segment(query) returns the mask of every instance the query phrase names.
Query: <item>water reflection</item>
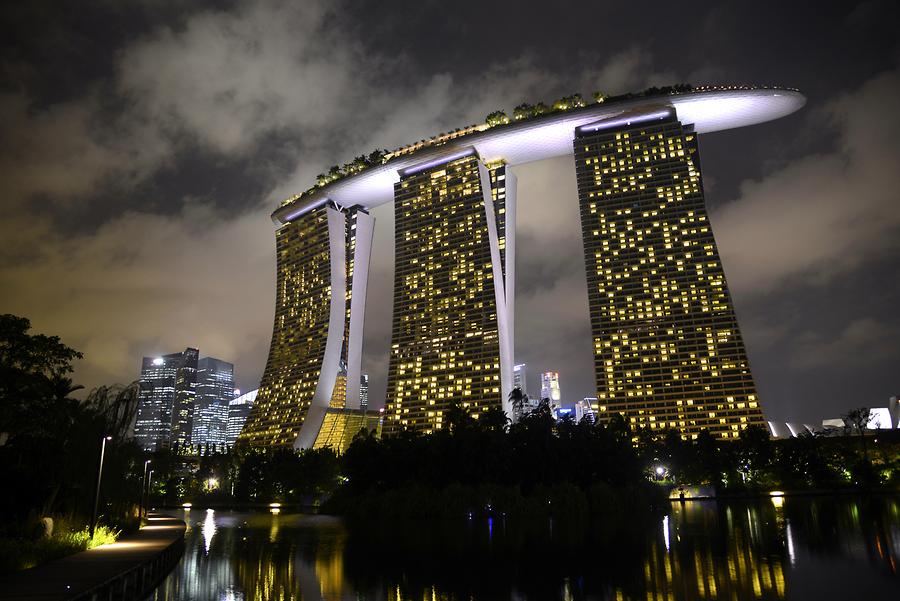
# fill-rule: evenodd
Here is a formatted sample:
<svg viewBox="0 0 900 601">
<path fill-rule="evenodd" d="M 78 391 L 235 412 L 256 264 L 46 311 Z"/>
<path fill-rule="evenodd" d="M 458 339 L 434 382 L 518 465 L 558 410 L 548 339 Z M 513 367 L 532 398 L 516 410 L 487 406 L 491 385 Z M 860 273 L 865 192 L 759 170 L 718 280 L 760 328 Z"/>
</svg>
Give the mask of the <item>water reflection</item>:
<svg viewBox="0 0 900 601">
<path fill-rule="evenodd" d="M 216 526 L 214 516 L 214 509 L 206 509 L 206 517 L 203 524 L 202 530 L 204 542 L 205 552 L 208 555 L 212 539 L 216 531 Z"/>
<path fill-rule="evenodd" d="M 252 514 L 195 510 L 185 514 L 192 524 L 183 560 L 151 599 L 242 600 L 248 599 L 397 600 L 528 599 L 643 600 L 748 599 L 899 598 L 900 505 L 894 498 L 838 499 L 773 498 L 743 503 L 690 502 L 673 504 L 665 515 L 649 516 L 647 520 L 611 518 L 606 526 L 576 524 L 564 519 L 518 522 L 508 518 L 464 519 L 459 522 L 393 524 L 385 528 L 349 528 L 334 518 L 285 514 Z"/>
</svg>

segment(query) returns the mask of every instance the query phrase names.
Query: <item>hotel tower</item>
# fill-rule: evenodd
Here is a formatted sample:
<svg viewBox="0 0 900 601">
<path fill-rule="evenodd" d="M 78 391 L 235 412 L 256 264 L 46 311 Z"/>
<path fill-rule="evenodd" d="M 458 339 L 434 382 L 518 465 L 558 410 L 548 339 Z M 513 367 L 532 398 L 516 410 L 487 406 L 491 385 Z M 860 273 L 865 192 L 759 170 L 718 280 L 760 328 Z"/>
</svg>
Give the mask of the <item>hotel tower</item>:
<svg viewBox="0 0 900 601">
<path fill-rule="evenodd" d="M 512 387 L 512 325 L 514 261 L 515 181 L 511 171 L 502 162 L 486 166 L 473 147 L 401 170 L 395 187 L 395 256 L 394 303 L 384 431 L 392 433 L 405 429 L 428 434 L 443 427 L 445 411 L 456 401 L 468 409 L 476 418 L 489 407 L 500 408 L 511 414 L 507 396 Z"/>
<path fill-rule="evenodd" d="M 508 398 L 517 380 L 513 365 L 516 199 L 514 167 L 548 158 L 574 155 L 587 274 L 599 420 L 622 414 L 634 429 L 675 430 L 690 438 L 705 430 L 720 438 L 735 438 L 744 427 L 765 424 L 704 202 L 696 136 L 775 120 L 799 110 L 806 102 L 800 91 L 780 87 L 678 85 L 614 97 L 596 96 L 593 104 L 576 95 L 548 105 L 520 105 L 511 119 L 498 110 L 483 122 L 454 130 L 389 151 L 375 151 L 319 175 L 313 187 L 284 201 L 271 215 L 278 226 L 276 315 L 269 357 L 256 402 L 238 441 L 253 445 L 344 448 L 370 416 L 360 411 L 360 361 L 366 283 L 373 225 L 368 210 L 391 203 L 395 215 L 393 309 L 383 425 L 386 434 L 407 430 L 427 435 L 444 427 L 447 409 L 458 402 L 478 418 L 488 409 L 500 408 L 515 419 Z M 548 383 L 551 400 L 560 392 Z"/>
<path fill-rule="evenodd" d="M 705 206 L 696 134 L 692 126 L 680 123 L 673 107 L 649 107 L 576 128 L 574 146 L 600 417 L 623 413 L 633 428 L 676 429 L 691 437 L 706 429 L 723 438 L 737 437 L 741 428 L 764 423 L 746 353 Z"/>
<path fill-rule="evenodd" d="M 264 375 L 253 407 L 237 442 L 254 446 L 311 448 L 330 410 L 359 410 L 359 387 L 345 384 L 360 381 L 364 306 L 374 220 L 364 209 L 327 203 L 281 226 L 276 233 L 277 272 L 276 309 L 272 341 Z"/>
</svg>

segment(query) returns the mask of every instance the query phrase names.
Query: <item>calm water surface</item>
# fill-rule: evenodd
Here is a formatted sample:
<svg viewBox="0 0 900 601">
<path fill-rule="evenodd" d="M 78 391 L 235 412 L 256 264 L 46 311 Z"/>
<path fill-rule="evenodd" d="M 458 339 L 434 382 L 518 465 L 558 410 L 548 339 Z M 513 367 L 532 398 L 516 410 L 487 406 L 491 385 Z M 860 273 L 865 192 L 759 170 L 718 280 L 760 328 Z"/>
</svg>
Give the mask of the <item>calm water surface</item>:
<svg viewBox="0 0 900 601">
<path fill-rule="evenodd" d="M 627 529 L 628 535 L 604 536 L 577 525 L 547 519 L 546 523 L 514 523 L 501 516 L 452 522 L 412 522 L 367 529 L 349 528 L 337 519 L 324 516 L 255 514 L 197 509 L 183 514 L 189 523 L 184 558 L 149 599 L 158 600 L 402 600 L 567 599 L 606 600 L 781 599 L 819 601 L 827 599 L 900 600 L 900 498 L 878 496 L 861 498 L 778 498 L 741 502 L 696 501 L 673 505 L 668 514 L 645 522 L 636 519 Z"/>
</svg>

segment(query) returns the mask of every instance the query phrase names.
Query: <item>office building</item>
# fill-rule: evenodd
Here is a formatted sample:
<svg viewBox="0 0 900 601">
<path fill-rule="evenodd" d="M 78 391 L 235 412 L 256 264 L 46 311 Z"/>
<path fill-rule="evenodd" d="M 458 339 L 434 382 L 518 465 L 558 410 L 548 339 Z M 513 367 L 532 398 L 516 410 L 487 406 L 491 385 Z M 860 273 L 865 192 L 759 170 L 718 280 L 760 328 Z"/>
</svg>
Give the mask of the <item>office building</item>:
<svg viewBox="0 0 900 601">
<path fill-rule="evenodd" d="M 258 389 L 241 395 L 229 401 L 228 406 L 228 418 L 226 436 L 226 444 L 231 447 L 235 444 L 255 402 L 258 393 Z"/>
<path fill-rule="evenodd" d="M 512 387 L 512 343 L 508 320 L 507 292 L 502 265 L 497 223 L 505 216 L 497 213 L 491 189 L 492 177 L 474 149 L 468 149 L 403 169 L 395 186 L 395 256 L 394 305 L 384 430 L 390 434 L 405 429 L 427 434 L 443 427 L 443 414 L 456 401 L 476 415 L 493 406 L 511 413 L 507 396 Z M 511 233 L 504 225 L 506 265 L 513 264 Z M 512 210 L 508 189 L 504 199 L 506 215 Z M 494 175 L 495 187 L 506 180 Z"/>
<path fill-rule="evenodd" d="M 513 387 L 521 390 L 524 395 L 527 395 L 527 364 L 518 364 L 513 366 Z"/>
<path fill-rule="evenodd" d="M 199 351 L 193 348 L 186 348 L 183 352 L 154 357 L 144 357 L 142 363 L 137 414 L 135 425 L 135 441 L 143 450 L 155 450 L 172 446 L 190 444 L 190 438 L 193 416 L 197 367 Z"/>
<path fill-rule="evenodd" d="M 369 378 L 368 374 L 362 374 L 360 378 L 360 409 L 363 411 L 367 411 L 368 407 Z"/>
<path fill-rule="evenodd" d="M 559 405 L 561 399 L 561 395 L 558 372 L 550 371 L 541 373 L 541 399 L 548 399 L 551 401 L 551 405 Z"/>
<path fill-rule="evenodd" d="M 195 446 L 215 446 L 224 447 L 227 443 L 227 436 L 229 413 L 229 403 L 235 396 L 233 364 L 211 357 L 205 357 L 198 360 L 195 403 L 191 442 Z"/>
<path fill-rule="evenodd" d="M 596 418 L 594 409 L 597 405 L 598 399 L 593 397 L 585 397 L 584 399 L 575 403 L 574 408 L 574 416 L 576 423 L 580 423 L 584 419 L 588 420 L 590 423 L 594 423 Z"/>
<path fill-rule="evenodd" d="M 574 145 L 600 417 L 623 413 L 633 428 L 675 429 L 691 437 L 706 429 L 723 438 L 736 438 L 742 428 L 765 423 L 705 205 L 695 127 L 681 123 L 673 107 L 647 107 L 577 127 Z"/>
</svg>

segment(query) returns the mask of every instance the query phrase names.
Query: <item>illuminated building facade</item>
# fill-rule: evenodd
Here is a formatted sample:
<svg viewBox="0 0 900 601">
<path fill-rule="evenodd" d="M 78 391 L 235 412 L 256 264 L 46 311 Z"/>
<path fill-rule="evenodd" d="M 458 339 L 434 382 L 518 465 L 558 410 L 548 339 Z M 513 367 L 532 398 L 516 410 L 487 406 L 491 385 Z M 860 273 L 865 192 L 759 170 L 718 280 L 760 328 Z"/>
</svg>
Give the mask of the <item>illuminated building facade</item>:
<svg viewBox="0 0 900 601">
<path fill-rule="evenodd" d="M 144 450 L 155 450 L 169 447 L 173 444 L 189 444 L 193 417 L 197 366 L 199 350 L 187 347 L 184 351 L 157 357 L 143 357 L 142 364 L 137 414 L 134 433 L 137 444 Z"/>
<path fill-rule="evenodd" d="M 394 308 L 386 403 L 386 432 L 409 428 L 426 434 L 441 427 L 445 410 L 457 400 L 476 415 L 491 405 L 512 412 L 506 397 L 515 384 L 513 371 L 516 184 L 511 167 L 554 157 L 572 156 L 574 139 L 598 383 L 598 413 L 625 411 L 635 426 L 678 428 L 691 435 L 707 427 L 731 438 L 744 426 L 763 421 L 703 204 L 695 136 L 779 119 L 800 109 L 807 100 L 797 89 L 731 85 L 700 87 L 680 86 L 600 99 L 595 103 L 557 103 L 548 111 L 467 126 L 387 152 L 377 151 L 320 175 L 312 187 L 283 201 L 271 216 L 278 225 L 278 281 L 276 315 L 272 343 L 258 401 L 240 440 L 259 446 L 311 446 L 329 408 L 356 410 L 367 396 L 357 387 L 366 274 L 353 266 L 364 256 L 367 270 L 372 224 L 366 211 L 393 201 L 395 214 Z M 633 116 L 659 113 L 662 130 L 644 134 L 632 130 Z M 560 401 L 558 382 L 545 393 L 556 407 Z M 369 229 L 365 236 L 352 224 L 360 218 Z M 362 255 L 355 244 L 366 238 Z"/>
<path fill-rule="evenodd" d="M 558 372 L 551 371 L 541 373 L 541 399 L 549 399 L 552 404 L 558 404 L 561 400 L 561 395 Z"/>
<path fill-rule="evenodd" d="M 361 409 L 329 408 L 326 412 L 321 428 L 312 448 L 330 448 L 338 454 L 343 454 L 357 435 L 364 429 L 372 433 L 377 437 L 381 437 L 383 416 L 381 412 L 369 412 Z"/>
<path fill-rule="evenodd" d="M 362 374 L 360 378 L 360 410 L 366 411 L 368 407 L 369 378 L 368 374 Z"/>
<path fill-rule="evenodd" d="M 586 419 L 590 422 L 594 424 L 596 417 L 594 409 L 597 405 L 597 398 L 593 397 L 584 397 L 582 401 L 577 401 L 574 406 L 574 417 L 576 423 L 580 423 L 582 419 Z"/>
<path fill-rule="evenodd" d="M 524 395 L 527 395 L 527 364 L 515 364 L 513 370 L 513 387 L 521 390 Z"/>
<path fill-rule="evenodd" d="M 507 396 L 512 387 L 512 336 L 509 310 L 514 301 L 511 280 L 514 261 L 514 192 L 508 167 L 498 163 L 490 172 L 472 147 L 401 170 L 395 188 L 395 267 L 392 339 L 387 388 L 385 431 L 393 433 L 405 429 L 428 434 L 442 427 L 444 412 L 457 401 L 477 416 L 486 409 L 497 406 L 511 413 Z"/>
<path fill-rule="evenodd" d="M 355 409 L 359 407 L 359 387 L 346 387 L 346 381 L 359 382 L 366 284 L 374 221 L 368 213 L 358 207 L 345 208 L 330 202 L 284 225 L 276 233 L 277 271 L 276 313 L 269 355 L 256 400 L 237 442 L 253 446 L 310 448 L 315 441 L 329 405 Z"/>
<path fill-rule="evenodd" d="M 212 445 L 223 446 L 227 444 L 227 435 L 229 412 L 229 402 L 234 398 L 234 367 L 231 363 L 210 357 L 199 358 L 197 370 L 195 404 L 191 440 L 191 445 Z"/>
<path fill-rule="evenodd" d="M 234 445 L 251 411 L 256 399 L 258 393 L 258 389 L 239 396 L 229 401 L 228 406 L 228 420 L 226 436 L 226 444 L 230 446 Z"/>
<path fill-rule="evenodd" d="M 722 438 L 737 437 L 740 430 L 751 425 L 764 425 L 753 379 L 706 210 L 702 186 L 696 133 L 692 126 L 680 123 L 673 107 L 650 107 L 576 128 L 574 146 L 592 330 L 600 417 L 623 413 L 634 428 L 674 428 L 691 437 L 706 428 Z"/>
</svg>

